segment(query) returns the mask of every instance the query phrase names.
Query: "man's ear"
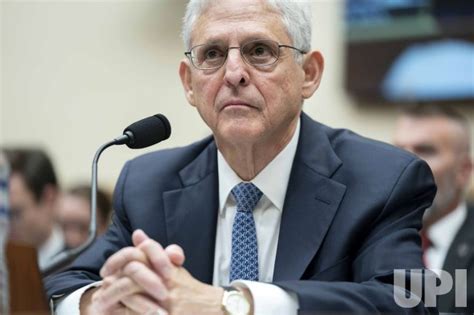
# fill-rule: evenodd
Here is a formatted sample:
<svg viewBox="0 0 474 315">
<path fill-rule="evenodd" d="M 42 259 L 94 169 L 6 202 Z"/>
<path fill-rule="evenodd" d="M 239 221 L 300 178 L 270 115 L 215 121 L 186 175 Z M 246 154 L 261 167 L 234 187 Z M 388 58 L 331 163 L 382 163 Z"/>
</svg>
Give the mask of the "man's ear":
<svg viewBox="0 0 474 315">
<path fill-rule="evenodd" d="M 186 97 L 188 102 L 193 106 L 195 106 L 194 100 L 194 96 L 193 92 L 191 74 L 191 66 L 188 60 L 187 59 L 183 59 L 180 63 L 179 69 L 179 73 L 183 87 L 185 91 L 185 95 Z"/>
<path fill-rule="evenodd" d="M 471 177 L 473 168 L 473 162 L 470 156 L 466 153 L 460 160 L 458 166 L 458 170 L 457 179 L 461 187 L 468 187 L 470 182 Z"/>
<path fill-rule="evenodd" d="M 53 210 L 56 204 L 57 198 L 59 193 L 58 188 L 50 184 L 47 184 L 43 189 L 40 199 L 40 203 L 46 207 L 44 208 L 49 210 L 47 211 L 49 211 Z"/>
<path fill-rule="evenodd" d="M 310 98 L 319 86 L 321 80 L 324 67 L 324 59 L 321 53 L 317 51 L 312 51 L 305 55 L 303 63 L 303 69 L 305 76 L 303 85 L 302 90 L 302 95 L 305 99 Z"/>
</svg>

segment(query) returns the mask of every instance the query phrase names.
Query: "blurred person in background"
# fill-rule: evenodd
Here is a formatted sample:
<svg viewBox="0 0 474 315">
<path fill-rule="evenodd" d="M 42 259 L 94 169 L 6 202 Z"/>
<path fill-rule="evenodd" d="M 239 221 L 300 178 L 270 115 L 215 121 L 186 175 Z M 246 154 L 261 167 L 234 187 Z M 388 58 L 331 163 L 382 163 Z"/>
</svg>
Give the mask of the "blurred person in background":
<svg viewBox="0 0 474 315">
<path fill-rule="evenodd" d="M 64 249 L 63 235 L 61 229 L 55 222 L 55 205 L 59 192 L 59 186 L 52 162 L 46 153 L 40 149 L 22 148 L 8 148 L 3 151 L 10 165 L 9 194 L 11 215 L 10 230 L 10 238 L 13 242 L 31 245 L 38 249 L 38 262 L 42 270 L 50 259 Z"/>
<path fill-rule="evenodd" d="M 431 168 L 438 188 L 433 204 L 426 212 L 423 221 L 422 237 L 425 263 L 428 268 L 446 270 L 454 278 L 456 269 L 467 269 L 468 294 L 467 309 L 456 309 L 454 289 L 450 293 L 440 296 L 438 303 L 439 312 L 474 312 L 474 208 L 467 205 L 465 198 L 469 187 L 472 169 L 472 160 L 470 152 L 470 128 L 467 119 L 446 105 L 419 105 L 405 109 L 397 120 L 394 141 L 396 145 L 417 155 L 426 161 Z"/>
<path fill-rule="evenodd" d="M 9 285 L 8 280 L 9 280 L 6 257 L 6 246 L 9 229 L 9 219 L 10 215 L 9 211 L 8 194 L 9 166 L 2 152 L 0 152 L 0 314 L 9 314 Z"/>
<path fill-rule="evenodd" d="M 84 243 L 88 239 L 91 205 L 91 189 L 89 185 L 77 185 L 68 190 L 60 196 L 57 209 L 58 220 L 63 230 L 66 248 L 74 248 Z M 111 211 L 111 202 L 109 194 L 99 189 L 97 193 L 97 235 L 99 236 L 105 232 L 109 224 Z"/>
</svg>

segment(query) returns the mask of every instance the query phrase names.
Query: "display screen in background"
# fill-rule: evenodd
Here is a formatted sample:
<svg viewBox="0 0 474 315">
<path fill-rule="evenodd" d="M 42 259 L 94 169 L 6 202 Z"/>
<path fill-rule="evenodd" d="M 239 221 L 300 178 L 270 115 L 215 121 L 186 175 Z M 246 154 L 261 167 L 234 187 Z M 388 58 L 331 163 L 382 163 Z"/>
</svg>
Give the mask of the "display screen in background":
<svg viewBox="0 0 474 315">
<path fill-rule="evenodd" d="M 440 102 L 465 101 L 474 104 L 474 0 L 346 0 L 345 22 L 346 26 L 346 51 L 345 84 L 347 90 L 354 98 L 367 102 Z"/>
</svg>

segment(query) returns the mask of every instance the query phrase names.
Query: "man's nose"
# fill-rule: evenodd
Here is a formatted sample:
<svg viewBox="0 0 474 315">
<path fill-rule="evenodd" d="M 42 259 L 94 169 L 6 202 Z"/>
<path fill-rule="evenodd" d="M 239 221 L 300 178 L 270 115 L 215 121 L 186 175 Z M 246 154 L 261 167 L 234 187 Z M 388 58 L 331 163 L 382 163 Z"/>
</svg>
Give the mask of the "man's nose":
<svg viewBox="0 0 474 315">
<path fill-rule="evenodd" d="M 228 85 L 235 87 L 240 85 L 244 86 L 248 84 L 249 80 L 248 67 L 247 63 L 244 60 L 240 52 L 240 47 L 229 47 L 228 52 L 227 58 L 226 62 L 224 66 L 225 68 L 225 72 L 224 79 Z"/>
</svg>

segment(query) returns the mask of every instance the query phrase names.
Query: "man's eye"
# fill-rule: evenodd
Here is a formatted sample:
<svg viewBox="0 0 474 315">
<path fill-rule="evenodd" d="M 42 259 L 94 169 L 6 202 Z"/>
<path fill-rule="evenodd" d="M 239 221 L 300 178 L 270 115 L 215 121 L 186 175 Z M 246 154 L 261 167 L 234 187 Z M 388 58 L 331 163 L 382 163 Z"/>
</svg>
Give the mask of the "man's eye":
<svg viewBox="0 0 474 315">
<path fill-rule="evenodd" d="M 269 46 L 259 43 L 261 44 L 257 44 L 254 46 L 249 50 L 249 54 L 252 58 L 256 58 L 269 57 L 273 56 L 273 54 L 272 50 Z"/>
<path fill-rule="evenodd" d="M 221 51 L 216 49 L 211 49 L 206 51 L 204 57 L 206 60 L 210 60 L 218 58 L 221 58 L 223 55 Z"/>
<path fill-rule="evenodd" d="M 263 56 L 268 55 L 270 51 L 269 51 L 268 47 L 261 45 L 260 46 L 256 46 L 253 50 L 253 54 L 256 56 Z"/>
</svg>

